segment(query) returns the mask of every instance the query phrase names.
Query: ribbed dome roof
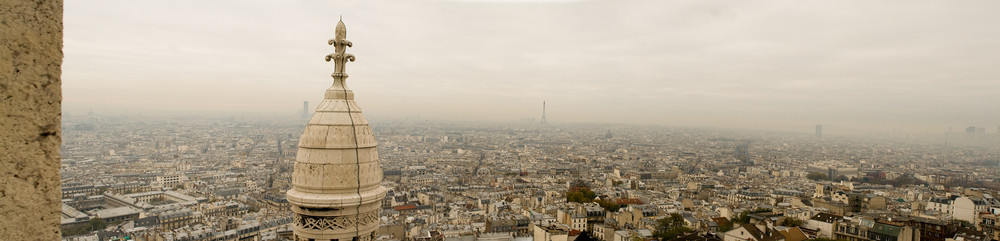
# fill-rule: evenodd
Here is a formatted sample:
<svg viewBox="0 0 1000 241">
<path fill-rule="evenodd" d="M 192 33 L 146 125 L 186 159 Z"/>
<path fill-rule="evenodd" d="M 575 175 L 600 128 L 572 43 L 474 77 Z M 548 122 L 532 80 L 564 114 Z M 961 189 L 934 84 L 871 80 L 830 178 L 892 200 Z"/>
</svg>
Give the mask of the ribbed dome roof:
<svg viewBox="0 0 1000 241">
<path fill-rule="evenodd" d="M 304 239 L 326 240 L 359 237 L 364 240 L 373 238 L 378 225 L 380 204 L 386 193 L 386 189 L 380 185 L 383 176 L 378 157 L 375 137 L 354 97 L 354 92 L 346 87 L 345 81 L 348 76 L 344 71 L 346 63 L 355 59 L 344 51 L 353 44 L 346 39 L 346 28 L 342 21 L 336 27 L 336 37 L 328 42 L 336 47 L 336 52 L 326 56 L 326 61 L 334 61 L 333 85 L 326 90 L 324 99 L 317 107 L 300 138 L 292 179 L 293 188 L 287 192 L 287 198 L 296 215 L 293 221 L 295 235 Z"/>
</svg>

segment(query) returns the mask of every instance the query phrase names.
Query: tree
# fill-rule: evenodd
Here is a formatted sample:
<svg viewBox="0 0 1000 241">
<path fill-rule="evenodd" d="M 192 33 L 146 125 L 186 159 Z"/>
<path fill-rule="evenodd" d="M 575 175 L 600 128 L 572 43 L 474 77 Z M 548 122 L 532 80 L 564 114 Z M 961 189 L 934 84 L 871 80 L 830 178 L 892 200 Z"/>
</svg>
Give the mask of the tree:
<svg viewBox="0 0 1000 241">
<path fill-rule="evenodd" d="M 106 223 L 103 219 L 98 217 L 99 218 L 94 218 L 89 221 L 88 225 L 91 231 L 97 230 L 101 230 L 105 228 L 107 224 Z"/>
<path fill-rule="evenodd" d="M 662 240 L 668 240 L 673 239 L 685 233 L 692 231 L 691 229 L 685 226 L 685 222 L 683 218 L 680 214 L 674 213 L 669 216 L 657 220 L 658 223 L 656 232 L 653 234 Z"/>
<path fill-rule="evenodd" d="M 656 236 L 662 238 L 659 240 L 670 240 L 678 237 L 684 234 L 692 231 L 692 229 L 685 227 L 682 226 L 677 228 L 671 229 L 664 233 L 662 233 Z"/>
<path fill-rule="evenodd" d="M 733 229 L 733 223 L 731 222 L 724 225 L 720 225 L 717 230 L 719 232 L 725 232 L 729 231 Z"/>
<path fill-rule="evenodd" d="M 597 196 L 595 192 L 585 188 L 581 188 L 575 191 L 570 191 L 566 193 L 567 201 L 572 202 L 585 203 L 592 202 Z"/>
<path fill-rule="evenodd" d="M 606 200 L 600 199 L 596 201 L 596 203 L 607 211 L 610 212 L 615 212 L 619 211 L 622 206 L 613 201 L 608 201 Z"/>
<path fill-rule="evenodd" d="M 825 180 L 829 180 L 828 175 L 820 172 L 813 172 L 808 174 L 807 173 L 807 178 L 814 181 Z"/>
<path fill-rule="evenodd" d="M 588 200 L 588 202 L 593 200 L 597 197 L 596 193 L 592 191 L 589 189 L 581 189 L 580 192 L 584 195 L 582 196 Z"/>
<path fill-rule="evenodd" d="M 977 229 L 975 225 L 968 221 L 964 220 L 955 220 L 959 225 L 960 227 L 964 227 L 964 228 L 976 230 Z"/>
<path fill-rule="evenodd" d="M 584 195 L 580 192 L 567 192 L 566 195 L 567 201 L 570 202 L 574 202 L 583 203 L 585 202 L 583 196 Z"/>
<path fill-rule="evenodd" d="M 891 181 L 890 184 L 891 184 L 896 187 L 902 186 L 919 184 L 923 184 L 924 182 L 920 180 L 915 178 L 912 174 L 907 174 L 899 177 Z"/>
<path fill-rule="evenodd" d="M 742 224 L 749 223 L 750 217 L 747 215 L 750 213 L 746 212 L 742 212 L 733 217 L 732 222 L 732 223 L 737 224 Z"/>
<path fill-rule="evenodd" d="M 684 221 L 683 217 L 679 214 L 675 213 L 671 213 L 670 216 L 662 218 L 658 220 L 658 229 L 663 230 L 675 228 L 684 226 Z"/>
<path fill-rule="evenodd" d="M 793 217 L 788 217 L 781 221 L 779 225 L 789 227 L 799 227 L 803 225 L 804 223 L 803 221 Z"/>
</svg>

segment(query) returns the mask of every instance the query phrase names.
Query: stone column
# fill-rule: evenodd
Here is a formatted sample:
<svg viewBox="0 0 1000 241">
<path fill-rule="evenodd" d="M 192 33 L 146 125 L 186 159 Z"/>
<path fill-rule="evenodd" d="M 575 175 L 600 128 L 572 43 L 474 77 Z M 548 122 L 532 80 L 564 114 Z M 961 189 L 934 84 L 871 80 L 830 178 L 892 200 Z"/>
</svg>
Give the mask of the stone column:
<svg viewBox="0 0 1000 241">
<path fill-rule="evenodd" d="M 59 168 L 60 164 L 61 82 L 63 1 L 59 0 L 0 0 L 0 212 L 4 217 L 0 219 L 0 240 L 60 240 L 61 197 Z"/>
</svg>

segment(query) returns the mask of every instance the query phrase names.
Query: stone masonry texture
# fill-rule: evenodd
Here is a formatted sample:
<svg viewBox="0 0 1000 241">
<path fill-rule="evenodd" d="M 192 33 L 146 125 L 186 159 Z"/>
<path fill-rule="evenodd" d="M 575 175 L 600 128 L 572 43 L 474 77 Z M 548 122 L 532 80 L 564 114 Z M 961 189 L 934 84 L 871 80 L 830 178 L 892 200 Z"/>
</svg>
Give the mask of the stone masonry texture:
<svg viewBox="0 0 1000 241">
<path fill-rule="evenodd" d="M 0 0 L 0 216 L 0 240 L 60 240 L 59 228 L 61 207 L 60 194 L 60 167 L 61 121 L 61 84 L 63 0 Z"/>
</svg>

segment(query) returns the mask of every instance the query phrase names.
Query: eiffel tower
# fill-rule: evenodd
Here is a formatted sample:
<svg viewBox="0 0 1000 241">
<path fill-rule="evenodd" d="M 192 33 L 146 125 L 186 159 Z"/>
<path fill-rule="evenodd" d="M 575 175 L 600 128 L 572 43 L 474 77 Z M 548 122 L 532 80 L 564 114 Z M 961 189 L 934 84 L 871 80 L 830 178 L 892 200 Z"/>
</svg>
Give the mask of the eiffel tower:
<svg viewBox="0 0 1000 241">
<path fill-rule="evenodd" d="M 547 121 L 545 113 L 545 103 L 543 100 L 543 111 L 541 119 L 541 124 L 547 124 Z"/>
</svg>

